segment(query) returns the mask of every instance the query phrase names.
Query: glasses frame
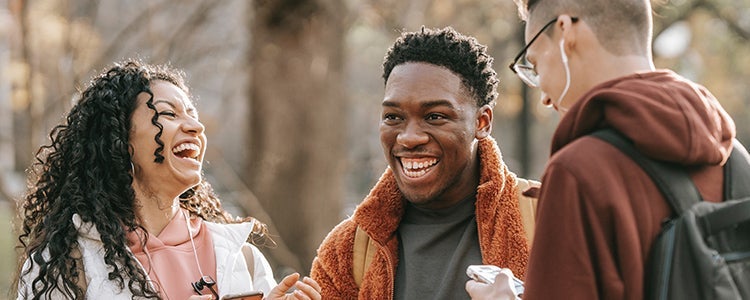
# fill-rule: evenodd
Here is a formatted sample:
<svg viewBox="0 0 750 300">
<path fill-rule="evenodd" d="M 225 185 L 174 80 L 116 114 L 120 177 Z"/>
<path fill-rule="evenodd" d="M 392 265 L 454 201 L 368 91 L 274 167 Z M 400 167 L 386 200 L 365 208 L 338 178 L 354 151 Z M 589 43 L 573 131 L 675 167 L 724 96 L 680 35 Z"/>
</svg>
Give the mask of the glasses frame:
<svg viewBox="0 0 750 300">
<path fill-rule="evenodd" d="M 545 31 L 558 21 L 559 15 L 544 25 L 521 50 L 509 66 L 510 70 L 517 75 L 526 84 L 533 88 L 537 88 L 539 85 L 538 79 L 539 75 L 537 74 L 533 65 L 520 62 L 520 61 L 525 55 L 529 48 L 539 37 Z M 572 23 L 576 23 L 580 19 L 577 17 L 572 17 L 571 19 Z"/>
</svg>

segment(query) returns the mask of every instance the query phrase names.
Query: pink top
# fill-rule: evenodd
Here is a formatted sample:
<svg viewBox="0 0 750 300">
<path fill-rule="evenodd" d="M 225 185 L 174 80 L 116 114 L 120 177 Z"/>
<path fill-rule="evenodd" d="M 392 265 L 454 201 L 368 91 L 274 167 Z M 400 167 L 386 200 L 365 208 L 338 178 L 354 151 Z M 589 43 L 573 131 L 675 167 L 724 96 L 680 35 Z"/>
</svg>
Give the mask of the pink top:
<svg viewBox="0 0 750 300">
<path fill-rule="evenodd" d="M 176 214 L 157 237 L 149 232 L 146 247 L 142 247 L 139 235 L 134 232 L 128 233 L 127 237 L 130 249 L 147 272 L 157 290 L 163 299 L 182 300 L 196 294 L 191 284 L 199 280 L 201 276 L 196 261 L 193 246 L 188 235 L 188 231 L 185 217 L 189 213 L 182 208 L 180 213 Z M 195 249 L 203 275 L 211 276 L 216 281 L 216 262 L 212 239 L 210 233 L 201 218 L 191 217 L 190 223 Z M 212 294 L 208 288 L 203 288 L 202 294 Z M 219 292 L 219 287 L 215 285 L 213 289 Z"/>
</svg>

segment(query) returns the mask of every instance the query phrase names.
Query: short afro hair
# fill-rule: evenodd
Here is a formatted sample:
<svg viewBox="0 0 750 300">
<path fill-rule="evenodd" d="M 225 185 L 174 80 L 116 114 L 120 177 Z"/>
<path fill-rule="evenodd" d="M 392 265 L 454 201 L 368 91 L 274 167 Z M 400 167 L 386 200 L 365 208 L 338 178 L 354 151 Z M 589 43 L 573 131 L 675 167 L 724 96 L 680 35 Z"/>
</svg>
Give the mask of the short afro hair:
<svg viewBox="0 0 750 300">
<path fill-rule="evenodd" d="M 446 27 L 442 29 L 430 29 L 423 26 L 419 32 L 404 32 L 388 51 L 384 59 L 383 68 L 383 78 L 386 83 L 393 69 L 398 65 L 409 62 L 423 62 L 447 68 L 460 77 L 464 85 L 475 99 L 478 107 L 486 105 L 493 105 L 497 95 L 497 86 L 499 81 L 492 67 L 493 58 L 487 52 L 487 47 L 478 43 L 474 37 L 465 36 L 451 27 Z"/>
</svg>

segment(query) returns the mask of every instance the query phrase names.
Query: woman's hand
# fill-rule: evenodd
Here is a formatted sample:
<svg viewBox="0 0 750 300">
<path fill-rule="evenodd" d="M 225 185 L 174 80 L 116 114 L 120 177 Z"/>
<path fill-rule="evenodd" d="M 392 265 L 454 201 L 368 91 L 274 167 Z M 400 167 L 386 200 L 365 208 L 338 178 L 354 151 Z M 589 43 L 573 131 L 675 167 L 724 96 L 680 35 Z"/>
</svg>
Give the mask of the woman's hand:
<svg viewBox="0 0 750 300">
<path fill-rule="evenodd" d="M 473 280 L 469 280 L 466 284 L 465 288 L 472 300 L 483 300 L 487 299 L 491 300 L 496 299 L 496 300 L 505 299 L 517 299 L 515 295 L 515 289 L 511 279 L 511 274 L 508 269 L 503 269 L 496 277 L 493 284 L 489 284 Z"/>
<path fill-rule="evenodd" d="M 214 299 L 213 295 L 192 295 L 186 300 L 216 300 L 218 299 Z"/>
<path fill-rule="evenodd" d="M 321 300 L 320 289 L 321 289 L 317 282 L 308 277 L 304 277 L 302 281 L 298 281 L 300 276 L 297 272 L 287 276 L 274 288 L 270 292 L 264 299 L 270 300 L 273 299 L 289 300 L 293 299 L 304 300 Z M 289 294 L 285 293 L 294 286 L 296 289 L 295 291 Z"/>
</svg>

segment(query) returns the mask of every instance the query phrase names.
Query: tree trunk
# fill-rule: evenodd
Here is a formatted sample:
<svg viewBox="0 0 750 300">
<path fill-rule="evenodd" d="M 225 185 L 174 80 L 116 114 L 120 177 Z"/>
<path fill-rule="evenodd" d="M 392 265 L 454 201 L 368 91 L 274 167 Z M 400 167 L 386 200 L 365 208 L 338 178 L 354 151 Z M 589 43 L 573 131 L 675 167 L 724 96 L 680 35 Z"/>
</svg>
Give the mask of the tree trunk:
<svg viewBox="0 0 750 300">
<path fill-rule="evenodd" d="M 344 43 L 344 12 L 342 0 L 255 0 L 250 8 L 254 15 L 249 24 L 252 37 L 249 58 L 251 71 L 250 86 L 250 110 L 248 146 L 247 181 L 273 220 L 284 241 L 296 255 L 304 273 L 308 272 L 317 247 L 324 237 L 340 219 L 343 194 L 343 170 L 346 154 L 344 144 L 346 117 L 345 100 L 342 82 Z M 295 262 L 275 261 L 279 265 L 294 268 Z"/>
<path fill-rule="evenodd" d="M 14 201 L 13 195 L 7 189 L 5 177 L 14 170 L 15 163 L 13 133 L 13 107 L 11 99 L 12 95 L 11 89 L 12 83 L 8 80 L 0 80 L 0 202 L 6 201 L 9 203 Z M 10 66 L 11 61 L 9 53 L 11 49 L 11 32 L 12 28 L 0 28 L 0 66 L 7 66 L 0 69 L 0 78 L 11 78 L 10 73 Z M 7 13 L 6 8 L 0 6 L 0 13 Z M 4 207 L 2 203 L 0 203 L 0 207 Z"/>
<path fill-rule="evenodd" d="M 15 171 L 22 172 L 32 162 L 34 145 L 37 140 L 37 135 L 35 129 L 36 122 L 33 119 L 32 109 L 34 100 L 33 89 L 31 88 L 34 70 L 31 64 L 31 52 L 29 38 L 28 2 L 23 1 L 12 2 L 11 11 L 14 16 L 19 27 L 17 32 L 18 38 L 14 42 L 14 50 L 11 58 L 16 66 L 19 77 L 12 88 L 13 98 L 13 123 L 12 121 L 14 140 L 14 163 Z"/>
</svg>

